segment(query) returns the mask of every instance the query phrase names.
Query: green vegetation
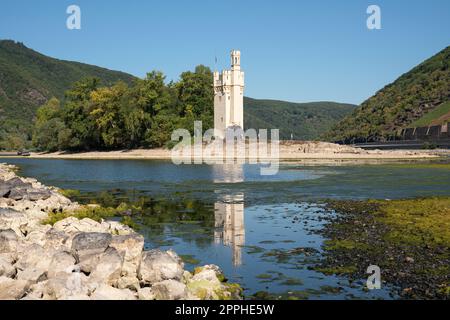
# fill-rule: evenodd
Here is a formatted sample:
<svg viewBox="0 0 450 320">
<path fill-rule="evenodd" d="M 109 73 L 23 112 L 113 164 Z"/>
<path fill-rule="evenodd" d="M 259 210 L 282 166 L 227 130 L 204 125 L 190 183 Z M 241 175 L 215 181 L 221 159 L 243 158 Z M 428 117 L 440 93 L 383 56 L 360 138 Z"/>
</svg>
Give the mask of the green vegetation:
<svg viewBox="0 0 450 320">
<path fill-rule="evenodd" d="M 86 77 L 97 77 L 103 85 L 111 85 L 120 80 L 128 84 L 133 82 L 135 78 L 128 74 L 76 62 L 72 62 L 55 59 L 45 56 L 26 47 L 22 44 L 9 40 L 1 40 L 0 45 L 0 149 L 16 150 L 30 147 L 32 121 L 39 106 L 47 102 L 50 98 L 55 97 L 59 100 L 64 100 L 64 92 L 75 82 Z"/>
<path fill-rule="evenodd" d="M 50 213 L 47 219 L 43 220 L 42 224 L 46 225 L 47 224 L 53 225 L 57 222 L 71 216 L 80 219 L 88 218 L 99 222 L 103 219 L 111 218 L 117 215 L 118 213 L 117 209 L 109 207 L 108 208 L 100 207 L 83 206 L 80 209 L 73 212 L 66 212 Z"/>
<path fill-rule="evenodd" d="M 196 265 L 200 263 L 201 262 L 192 255 L 179 255 L 183 262 L 189 264 Z"/>
<path fill-rule="evenodd" d="M 212 74 L 209 68 L 202 66 L 197 66 L 194 72 L 183 72 L 179 82 L 166 84 L 164 75 L 160 72 L 155 71 L 148 73 L 146 79 L 137 79 L 131 87 L 124 82 L 118 82 L 110 87 L 101 87 L 97 78 L 89 78 L 76 82 L 71 90 L 67 91 L 64 103 L 60 103 L 55 97 L 37 110 L 36 120 L 33 135 L 33 144 L 40 150 L 50 151 L 65 150 L 89 150 L 116 149 L 145 147 L 150 148 L 163 146 L 169 141 L 173 130 L 177 128 L 185 128 L 193 131 L 193 120 L 201 120 L 205 129 L 212 127 L 213 99 L 213 93 L 211 89 Z"/>
<path fill-rule="evenodd" d="M 346 117 L 325 134 L 321 138 L 331 141 L 343 142 L 374 141 L 383 141 L 399 133 L 400 129 L 408 127 L 415 121 L 444 103 L 448 103 L 450 99 L 450 46 L 398 78 L 394 83 L 388 85 L 366 101 L 352 113 Z"/>
<path fill-rule="evenodd" d="M 296 103 L 274 100 L 259 100 L 248 98 L 244 98 L 244 127 L 258 129 L 280 129 L 280 139 L 285 140 L 291 139 L 291 132 L 295 140 L 312 140 L 316 139 L 323 133 L 353 111 L 356 107 L 355 105 L 330 102 Z"/>
<path fill-rule="evenodd" d="M 386 238 L 390 241 L 401 242 L 409 245 L 444 246 L 450 249 L 450 198 L 443 197 L 435 198 L 414 199 L 390 201 L 379 201 L 380 213 L 377 220 L 390 226 L 391 230 L 386 234 Z"/>
<path fill-rule="evenodd" d="M 450 101 L 444 103 L 432 110 L 427 113 L 422 117 L 414 122 L 410 124 L 410 127 L 420 127 L 434 125 L 441 125 L 445 123 L 450 121 Z"/>
<path fill-rule="evenodd" d="M 450 266 L 450 197 L 432 197 L 425 198 L 398 200 L 381 200 L 349 201 L 345 200 L 329 201 L 329 207 L 340 213 L 333 221 L 325 227 L 323 234 L 329 239 L 323 244 L 325 253 L 321 262 L 316 266 L 315 270 L 328 274 L 346 274 L 352 278 L 366 278 L 366 268 L 370 265 L 378 265 L 383 273 L 383 279 L 389 283 L 397 285 L 400 289 L 399 294 L 407 298 L 448 298 Z"/>
</svg>

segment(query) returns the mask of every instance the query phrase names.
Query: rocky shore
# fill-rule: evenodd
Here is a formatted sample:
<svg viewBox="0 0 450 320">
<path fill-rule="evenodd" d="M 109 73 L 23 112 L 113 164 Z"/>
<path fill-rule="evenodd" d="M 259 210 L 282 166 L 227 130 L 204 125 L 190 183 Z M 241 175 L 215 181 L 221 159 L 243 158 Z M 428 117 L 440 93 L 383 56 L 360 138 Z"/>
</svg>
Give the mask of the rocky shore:
<svg viewBox="0 0 450 320">
<path fill-rule="evenodd" d="M 223 274 L 219 267 L 212 265 L 197 268 L 192 273 L 184 269 L 184 264 L 181 259 L 174 251 L 144 250 L 144 238 L 127 226 L 115 221 L 103 221 L 99 222 L 86 218 L 80 220 L 72 216 L 57 222 L 53 226 L 43 224 L 50 214 L 61 212 L 75 212 L 82 207 L 60 194 L 57 188 L 45 186 L 34 179 L 18 177 L 14 171 L 15 167 L 0 163 L 0 300 L 77 300 L 121 300 L 230 299 L 241 299 L 241 289 L 239 285 L 227 283 Z"/>
</svg>

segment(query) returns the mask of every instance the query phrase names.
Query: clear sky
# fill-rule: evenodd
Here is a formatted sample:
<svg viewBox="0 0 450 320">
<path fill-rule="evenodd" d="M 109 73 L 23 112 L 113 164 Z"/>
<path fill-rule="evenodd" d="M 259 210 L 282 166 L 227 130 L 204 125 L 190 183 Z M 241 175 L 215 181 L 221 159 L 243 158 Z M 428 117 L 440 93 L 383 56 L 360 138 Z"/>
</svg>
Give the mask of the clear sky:
<svg viewBox="0 0 450 320">
<path fill-rule="evenodd" d="M 308 1 L 292 0 L 229 0 L 225 1 L 201 0 L 167 0 L 163 1 L 143 0 L 38 0 L 0 0 L 0 39 L 11 39 L 22 42 L 29 47 L 52 57 L 83 62 L 130 73 L 142 77 L 149 71 L 156 69 L 163 71 L 169 79 L 176 80 L 182 71 L 191 70 L 199 63 L 215 68 L 214 56 L 218 58 L 218 70 L 229 66 L 229 50 L 236 48 L 242 51 L 241 65 L 246 73 L 246 95 L 255 98 L 267 98 L 301 102 L 325 100 L 359 104 L 402 74 L 450 44 L 450 0 L 444 0 L 313 0 Z M 82 15 L 81 30 L 67 30 L 66 25 L 66 8 L 72 4 L 80 5 Z M 372 4 L 380 5 L 382 30 L 370 30 L 366 27 L 367 7 Z"/>
</svg>

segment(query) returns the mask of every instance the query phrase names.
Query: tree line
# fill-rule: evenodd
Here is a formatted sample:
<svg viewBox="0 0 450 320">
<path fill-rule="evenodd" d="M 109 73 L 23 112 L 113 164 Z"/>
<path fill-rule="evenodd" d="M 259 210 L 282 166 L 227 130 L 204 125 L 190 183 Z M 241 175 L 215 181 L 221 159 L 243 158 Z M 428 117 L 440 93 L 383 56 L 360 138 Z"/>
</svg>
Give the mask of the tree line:
<svg viewBox="0 0 450 320">
<path fill-rule="evenodd" d="M 33 131 L 32 140 L 34 147 L 43 151 L 71 150 L 76 151 L 144 148 L 151 148 L 169 146 L 172 130 L 179 128 L 183 128 L 193 131 L 193 121 L 198 120 L 203 121 L 203 129 L 213 128 L 213 93 L 212 86 L 213 76 L 211 70 L 203 65 L 198 65 L 194 72 L 188 71 L 181 74 L 179 81 L 166 83 L 164 73 L 157 71 L 149 72 L 144 79 L 138 79 L 130 86 L 123 82 L 119 82 L 109 87 L 102 86 L 97 78 L 89 78 L 78 81 L 66 93 L 63 101 L 53 98 L 37 110 Z"/>
</svg>

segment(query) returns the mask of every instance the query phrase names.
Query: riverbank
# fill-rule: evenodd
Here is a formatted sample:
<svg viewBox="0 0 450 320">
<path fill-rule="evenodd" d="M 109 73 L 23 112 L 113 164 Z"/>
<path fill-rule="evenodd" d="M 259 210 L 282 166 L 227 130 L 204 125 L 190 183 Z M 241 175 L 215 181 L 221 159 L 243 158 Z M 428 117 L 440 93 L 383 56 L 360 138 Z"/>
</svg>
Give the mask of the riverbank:
<svg viewBox="0 0 450 320">
<path fill-rule="evenodd" d="M 0 164 L 0 300 L 76 300 L 148 300 L 161 299 L 166 300 L 189 299 L 241 299 L 241 290 L 238 285 L 227 283 L 221 269 L 213 264 L 196 268 L 192 273 L 184 269 L 184 262 L 174 251 L 144 250 L 144 238 L 129 227 L 116 221 L 95 220 L 88 218 L 79 219 L 75 217 L 77 213 L 86 208 L 70 200 L 61 194 L 58 189 L 45 186 L 35 179 L 18 177 L 13 166 Z M 63 216 L 61 220 L 51 218 L 58 215 Z"/>
<path fill-rule="evenodd" d="M 322 142 L 282 141 L 279 146 L 279 159 L 288 161 L 297 160 L 366 160 L 399 159 L 399 160 L 416 159 L 430 159 L 437 158 L 442 154 L 450 154 L 445 150 L 440 151 L 432 150 L 368 150 L 330 143 Z M 106 151 L 76 152 L 78 153 L 64 152 L 42 153 L 31 153 L 31 158 L 60 159 L 141 159 L 170 160 L 172 155 L 171 150 L 159 148 L 157 149 L 138 149 L 128 150 Z M 247 159 L 254 159 L 259 155 L 249 154 L 247 150 Z M 259 156 L 261 159 L 267 156 Z"/>
</svg>

